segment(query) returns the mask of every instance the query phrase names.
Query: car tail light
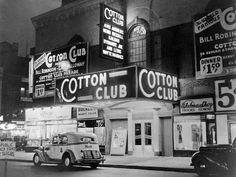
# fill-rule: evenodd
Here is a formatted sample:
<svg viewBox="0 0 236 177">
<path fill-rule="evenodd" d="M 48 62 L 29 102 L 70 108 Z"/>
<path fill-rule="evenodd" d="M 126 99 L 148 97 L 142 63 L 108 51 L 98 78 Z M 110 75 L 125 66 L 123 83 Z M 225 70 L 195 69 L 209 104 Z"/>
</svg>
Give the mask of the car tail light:
<svg viewBox="0 0 236 177">
<path fill-rule="evenodd" d="M 82 150 L 80 155 L 83 160 L 84 157 L 84 152 Z"/>
</svg>

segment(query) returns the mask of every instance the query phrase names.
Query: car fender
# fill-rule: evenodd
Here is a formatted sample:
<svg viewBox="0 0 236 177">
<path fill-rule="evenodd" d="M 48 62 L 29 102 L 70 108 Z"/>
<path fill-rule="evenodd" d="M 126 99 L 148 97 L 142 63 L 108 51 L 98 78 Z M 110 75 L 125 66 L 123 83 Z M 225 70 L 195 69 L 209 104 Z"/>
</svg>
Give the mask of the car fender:
<svg viewBox="0 0 236 177">
<path fill-rule="evenodd" d="M 46 162 L 47 161 L 46 158 L 45 153 L 42 151 L 38 149 L 34 150 L 35 154 L 38 154 L 39 157 L 41 162 Z"/>
<path fill-rule="evenodd" d="M 198 162 L 204 160 L 206 160 L 206 157 L 199 152 L 195 152 L 192 156 L 191 161 L 192 162 L 191 165 L 194 165 Z"/>
<path fill-rule="evenodd" d="M 74 163 L 76 162 L 76 159 L 74 153 L 73 154 L 72 150 L 68 149 L 63 153 L 62 159 L 64 156 L 64 155 L 69 154 L 70 158 L 71 158 L 71 162 Z"/>
</svg>

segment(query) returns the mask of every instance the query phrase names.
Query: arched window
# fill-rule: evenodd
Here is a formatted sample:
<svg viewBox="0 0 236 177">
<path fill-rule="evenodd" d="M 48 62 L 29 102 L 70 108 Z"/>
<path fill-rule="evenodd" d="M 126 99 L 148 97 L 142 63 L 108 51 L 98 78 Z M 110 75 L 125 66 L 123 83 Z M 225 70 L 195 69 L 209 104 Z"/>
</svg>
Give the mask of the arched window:
<svg viewBox="0 0 236 177">
<path fill-rule="evenodd" d="M 147 65 L 147 39 L 148 33 L 147 29 L 145 25 L 141 23 L 136 23 L 138 24 L 134 24 L 130 29 L 128 37 L 128 65 L 136 65 L 146 67 Z"/>
</svg>

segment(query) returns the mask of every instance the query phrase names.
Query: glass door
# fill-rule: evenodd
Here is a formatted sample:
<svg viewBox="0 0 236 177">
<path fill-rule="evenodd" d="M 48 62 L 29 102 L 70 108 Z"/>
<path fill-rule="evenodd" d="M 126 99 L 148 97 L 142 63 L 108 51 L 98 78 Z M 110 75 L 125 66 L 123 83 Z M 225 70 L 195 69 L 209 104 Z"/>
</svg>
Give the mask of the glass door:
<svg viewBox="0 0 236 177">
<path fill-rule="evenodd" d="M 152 125 L 151 121 L 135 121 L 134 124 L 134 155 L 146 155 L 144 156 L 152 155 L 154 154 L 152 148 Z"/>
</svg>

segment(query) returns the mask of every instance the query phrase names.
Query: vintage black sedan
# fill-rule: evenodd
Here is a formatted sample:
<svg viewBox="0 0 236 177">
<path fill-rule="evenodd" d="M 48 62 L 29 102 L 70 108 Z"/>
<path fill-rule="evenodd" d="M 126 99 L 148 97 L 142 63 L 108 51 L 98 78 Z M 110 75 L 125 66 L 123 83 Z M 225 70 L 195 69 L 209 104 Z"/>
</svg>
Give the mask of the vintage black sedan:
<svg viewBox="0 0 236 177">
<path fill-rule="evenodd" d="M 221 176 L 226 175 L 227 175 L 231 177 L 236 176 L 236 138 L 235 138 L 232 144 L 228 144 L 210 145 L 202 147 L 200 147 L 199 151 L 194 154 L 193 155 L 191 161 L 192 161 L 191 165 L 195 167 L 194 168 L 196 172 L 199 176 L 207 176 L 213 174 Z"/>
</svg>

